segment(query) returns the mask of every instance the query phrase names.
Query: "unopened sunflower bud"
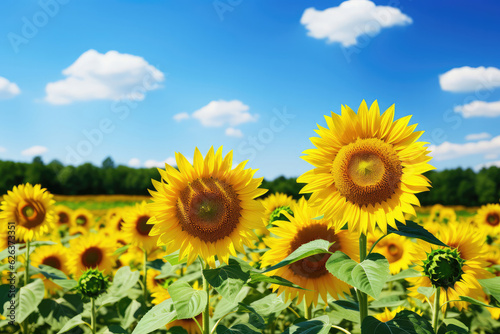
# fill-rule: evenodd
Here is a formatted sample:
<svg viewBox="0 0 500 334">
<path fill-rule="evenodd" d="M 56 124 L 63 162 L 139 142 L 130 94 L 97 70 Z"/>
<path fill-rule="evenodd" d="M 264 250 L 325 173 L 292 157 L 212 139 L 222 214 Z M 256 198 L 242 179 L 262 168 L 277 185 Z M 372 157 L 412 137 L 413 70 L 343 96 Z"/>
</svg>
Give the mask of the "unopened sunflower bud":
<svg viewBox="0 0 500 334">
<path fill-rule="evenodd" d="M 455 283 L 461 279 L 463 272 L 462 268 L 465 262 L 460 256 L 459 252 L 455 249 L 446 248 L 448 249 L 435 249 L 428 254 L 427 260 L 424 261 L 424 272 L 431 282 L 434 287 L 453 287 Z"/>
<path fill-rule="evenodd" d="M 85 296 L 90 297 L 96 297 L 106 292 L 109 286 L 108 276 L 105 276 L 102 272 L 97 269 L 87 269 L 82 275 L 79 280 L 77 288 L 80 293 Z"/>
<path fill-rule="evenodd" d="M 271 224 L 275 221 L 280 220 L 289 221 L 289 219 L 281 212 L 284 211 L 293 216 L 293 212 L 290 207 L 291 206 L 282 206 L 277 208 L 271 213 L 269 220 L 270 225 Z"/>
</svg>

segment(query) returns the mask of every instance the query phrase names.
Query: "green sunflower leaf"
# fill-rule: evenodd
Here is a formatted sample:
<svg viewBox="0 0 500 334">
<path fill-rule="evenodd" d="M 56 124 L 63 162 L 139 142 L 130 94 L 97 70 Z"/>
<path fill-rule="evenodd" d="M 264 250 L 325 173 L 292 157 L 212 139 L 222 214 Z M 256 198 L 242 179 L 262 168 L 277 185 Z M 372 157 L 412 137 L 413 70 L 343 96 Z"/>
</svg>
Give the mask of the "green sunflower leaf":
<svg viewBox="0 0 500 334">
<path fill-rule="evenodd" d="M 325 315 L 320 317 L 314 318 L 303 322 L 297 323 L 286 329 L 283 333 L 286 334 L 326 334 L 330 332 L 331 326 L 328 316 Z"/>
<path fill-rule="evenodd" d="M 15 296 L 16 318 L 16 322 L 21 323 L 32 313 L 36 310 L 43 299 L 45 291 L 43 281 L 40 279 L 35 279 L 34 281 L 23 287 L 19 291 Z M 6 303 L 4 306 L 4 314 L 8 314 L 7 307 L 10 307 L 10 303 Z"/>
<path fill-rule="evenodd" d="M 173 304 L 172 300 L 170 298 L 155 306 L 146 313 L 141 319 L 135 328 L 132 334 L 147 334 L 152 332 L 158 329 L 162 328 L 169 323 L 177 319 L 176 311 Z"/>
<path fill-rule="evenodd" d="M 82 325 L 86 323 L 82 318 L 82 316 L 83 315 L 79 314 L 69 320 L 57 334 L 60 334 L 65 333 L 74 328 L 80 325 Z"/>
<path fill-rule="evenodd" d="M 369 254 L 365 260 L 359 263 L 349 258 L 349 256 L 342 252 L 338 251 L 331 255 L 326 264 L 326 269 L 336 277 L 350 285 L 371 296 L 377 298 L 381 292 L 384 285 L 390 277 L 389 264 L 388 260 L 383 255 L 376 253 Z"/>
<path fill-rule="evenodd" d="M 497 300 L 500 301 L 500 276 L 498 276 L 493 278 L 487 279 L 482 279 L 478 280 L 482 287 L 485 292 L 486 293 L 492 296 Z"/>
<path fill-rule="evenodd" d="M 277 264 L 266 269 L 264 272 L 272 271 L 291 264 L 298 261 L 313 255 L 326 253 L 331 254 L 329 251 L 330 246 L 333 244 L 326 240 L 318 239 L 302 245 L 293 252 L 283 260 Z"/>
<path fill-rule="evenodd" d="M 439 246 L 443 246 L 447 247 L 448 246 L 438 239 L 431 233 L 422 226 L 412 221 L 407 220 L 406 224 L 396 221 L 397 230 L 391 226 L 387 226 L 387 230 L 388 234 L 392 233 L 403 236 L 420 239 Z"/>
<path fill-rule="evenodd" d="M 363 321 L 361 328 L 363 334 L 434 334 L 434 331 L 430 323 L 418 314 L 407 310 L 399 312 L 392 320 L 384 323 L 371 316 L 366 317 Z"/>
<path fill-rule="evenodd" d="M 207 303 L 207 295 L 205 291 L 196 290 L 192 288 L 190 284 L 182 281 L 178 281 L 170 285 L 168 289 L 170 295 L 174 305 L 177 315 L 177 319 L 187 319 L 192 318 L 199 315 L 204 309 Z"/>
<path fill-rule="evenodd" d="M 404 270 L 395 275 L 392 275 L 388 280 L 388 282 L 395 281 L 408 278 L 418 277 L 422 276 L 421 272 L 411 268 Z"/>
<path fill-rule="evenodd" d="M 219 324 L 216 329 L 215 333 L 218 334 L 257 334 L 261 332 L 259 331 L 258 331 L 254 329 L 250 325 L 246 324 L 238 324 L 229 328 L 228 328 L 223 325 Z"/>
<path fill-rule="evenodd" d="M 249 265 L 230 257 L 228 264 L 215 269 L 207 269 L 203 270 L 203 275 L 210 284 L 222 297 L 227 299 L 231 302 L 233 302 L 245 283 L 250 279 L 250 271 L 253 269 Z"/>
</svg>

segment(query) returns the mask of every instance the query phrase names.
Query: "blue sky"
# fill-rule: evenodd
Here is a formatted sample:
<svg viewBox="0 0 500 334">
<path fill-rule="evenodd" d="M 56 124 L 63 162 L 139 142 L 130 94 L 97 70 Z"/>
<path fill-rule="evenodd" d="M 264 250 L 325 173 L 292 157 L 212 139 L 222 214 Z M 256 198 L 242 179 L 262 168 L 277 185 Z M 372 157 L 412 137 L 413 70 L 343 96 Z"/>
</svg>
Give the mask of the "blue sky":
<svg viewBox="0 0 500 334">
<path fill-rule="evenodd" d="M 41 155 L 46 163 L 56 158 L 65 164 L 77 164 L 88 161 L 98 165 L 109 155 L 118 163 L 133 166 L 153 166 L 165 161 L 171 162 L 176 151 L 191 157 L 197 145 L 204 154 L 211 145 L 234 151 L 236 162 L 250 159 L 248 166 L 260 169 L 258 174 L 270 179 L 280 175 L 298 176 L 312 167 L 299 158 L 304 150 L 313 147 L 309 140 L 318 124 L 325 125 L 323 115 L 339 111 L 342 103 L 356 109 L 364 98 L 369 104 L 377 99 L 383 110 L 395 103 L 397 118 L 411 114 L 434 151 L 433 164 L 439 169 L 500 164 L 500 27 L 498 23 L 500 4 L 496 1 L 292 1 L 83 1 L 65 0 L 27 1 L 5 0 L 0 6 L 0 160 L 31 161 L 34 155 Z"/>
</svg>

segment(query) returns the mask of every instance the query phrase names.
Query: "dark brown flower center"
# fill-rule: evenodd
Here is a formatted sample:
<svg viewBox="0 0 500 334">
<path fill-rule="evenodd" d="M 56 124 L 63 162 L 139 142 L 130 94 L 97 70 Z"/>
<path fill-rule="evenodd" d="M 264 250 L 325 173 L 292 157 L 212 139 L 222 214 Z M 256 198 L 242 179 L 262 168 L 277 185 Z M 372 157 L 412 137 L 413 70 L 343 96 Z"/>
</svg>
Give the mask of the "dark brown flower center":
<svg viewBox="0 0 500 334">
<path fill-rule="evenodd" d="M 65 224 L 69 223 L 70 217 L 69 219 L 69 215 L 65 212 L 59 212 L 58 215 L 59 218 L 58 221 L 59 224 Z"/>
<path fill-rule="evenodd" d="M 89 268 L 96 268 L 102 261 L 104 256 L 103 252 L 100 248 L 96 247 L 91 247 L 87 249 L 86 249 L 82 255 L 81 256 L 81 261 L 84 267 Z"/>
<path fill-rule="evenodd" d="M 335 185 L 339 192 L 349 201 L 360 206 L 385 202 L 394 194 L 400 183 L 402 174 L 402 165 L 393 147 L 389 144 L 377 138 L 371 138 L 369 139 L 359 139 L 355 142 L 342 147 L 334 159 L 331 171 L 333 176 Z"/>
<path fill-rule="evenodd" d="M 241 210 L 240 201 L 232 186 L 223 181 L 209 177 L 195 180 L 188 185 L 180 194 L 177 204 L 177 215 L 182 229 L 191 235 L 200 239 L 206 242 L 214 242 L 229 236 L 238 225 L 241 214 Z"/>
<path fill-rule="evenodd" d="M 340 240 L 333 230 L 322 224 L 313 224 L 305 227 L 298 231 L 297 235 L 293 240 L 291 244 L 290 254 L 302 245 L 314 240 L 321 239 L 327 240 L 331 242 L 336 242 L 330 247 L 329 251 L 333 253 L 334 252 L 341 249 Z M 328 272 L 325 265 L 331 254 L 317 254 L 298 261 L 290 265 L 290 268 L 296 275 L 308 278 L 317 278 L 327 274 Z"/>
<path fill-rule="evenodd" d="M 49 256 L 42 261 L 42 264 L 47 265 L 60 270 L 62 266 L 62 264 L 60 260 L 57 256 Z"/>
<path fill-rule="evenodd" d="M 17 223 L 22 226 L 28 229 L 32 229 L 44 223 L 46 215 L 46 210 L 43 204 L 37 200 L 29 199 L 25 199 L 27 200 L 22 200 L 18 206 L 18 209 L 16 213 Z"/>
<path fill-rule="evenodd" d="M 387 248 L 388 261 L 391 263 L 401 259 L 401 258 L 403 254 L 402 250 L 399 246 L 394 243 L 391 243 L 386 246 Z"/>
<path fill-rule="evenodd" d="M 88 221 L 88 217 L 86 215 L 82 214 L 81 214 L 77 216 L 75 220 L 77 225 L 84 226 L 86 225 Z"/>
<path fill-rule="evenodd" d="M 147 224 L 147 223 L 150 218 L 150 216 L 141 216 L 137 218 L 136 225 L 136 229 L 139 234 L 145 236 L 149 236 L 149 232 L 150 232 L 153 226 L 152 224 Z"/>
<path fill-rule="evenodd" d="M 498 213 L 491 213 L 487 215 L 487 219 L 486 220 L 489 225 L 494 226 L 498 226 L 500 223 L 500 217 Z"/>
</svg>

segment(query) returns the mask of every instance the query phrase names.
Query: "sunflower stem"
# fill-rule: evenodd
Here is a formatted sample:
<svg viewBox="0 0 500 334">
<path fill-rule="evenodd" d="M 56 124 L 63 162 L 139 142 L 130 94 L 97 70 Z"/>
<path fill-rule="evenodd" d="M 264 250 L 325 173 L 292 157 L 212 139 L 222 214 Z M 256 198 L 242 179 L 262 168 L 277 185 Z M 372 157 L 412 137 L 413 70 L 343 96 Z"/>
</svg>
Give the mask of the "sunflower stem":
<svg viewBox="0 0 500 334">
<path fill-rule="evenodd" d="M 26 240 L 26 262 L 25 269 L 24 286 L 26 286 L 29 284 L 29 280 L 30 276 L 29 277 L 30 257 L 30 240 Z M 22 330 L 24 334 L 28 334 L 28 319 L 25 319 L 22 324 Z"/>
<path fill-rule="evenodd" d="M 437 287 L 435 291 L 433 311 L 432 324 L 432 326 L 437 334 L 438 331 L 438 327 L 440 308 L 440 287 Z"/>
<path fill-rule="evenodd" d="M 368 313 L 368 299 L 366 293 L 362 292 L 358 289 L 357 292 L 360 314 L 360 327 L 363 322 L 363 320 L 367 317 Z M 365 260 L 365 259 L 367 255 L 367 239 L 366 235 L 362 233 L 359 238 L 359 247 L 360 263 Z"/>
<path fill-rule="evenodd" d="M 147 251 L 145 250 L 143 250 L 144 255 L 143 272 L 144 272 L 143 277 L 143 293 L 145 305 L 148 305 L 148 300 L 147 281 Z"/>
<path fill-rule="evenodd" d="M 305 297 L 304 299 L 304 318 L 308 320 L 311 319 L 312 308 L 312 304 L 308 306 Z"/>
<path fill-rule="evenodd" d="M 29 283 L 29 276 L 30 258 L 30 242 L 28 239 L 26 242 L 26 262 L 25 271 L 24 286 L 28 285 Z"/>
<path fill-rule="evenodd" d="M 91 297 L 91 325 L 92 333 L 95 334 L 96 334 L 96 315 L 95 302 L 95 298 L 93 297 Z"/>
<path fill-rule="evenodd" d="M 203 288 L 207 295 L 207 301 L 205 309 L 202 316 L 203 320 L 203 334 L 210 334 L 210 323 L 209 325 L 210 317 L 210 313 L 209 315 L 210 307 L 210 286 L 208 282 L 203 274 L 203 264 L 201 268 L 202 268 Z M 206 269 L 209 269 L 209 266 L 207 264 Z"/>
</svg>

